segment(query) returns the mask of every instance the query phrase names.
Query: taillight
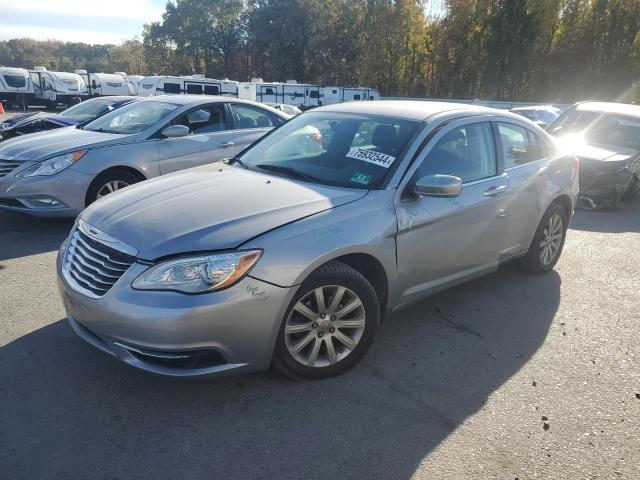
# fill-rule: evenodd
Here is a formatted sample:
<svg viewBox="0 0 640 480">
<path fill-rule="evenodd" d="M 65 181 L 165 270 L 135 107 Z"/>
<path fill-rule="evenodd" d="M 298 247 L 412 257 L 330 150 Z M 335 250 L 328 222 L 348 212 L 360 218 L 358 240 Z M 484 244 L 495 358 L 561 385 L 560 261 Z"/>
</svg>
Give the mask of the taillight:
<svg viewBox="0 0 640 480">
<path fill-rule="evenodd" d="M 578 157 L 574 157 L 573 161 L 574 167 L 577 173 L 579 171 L 580 161 Z"/>
</svg>

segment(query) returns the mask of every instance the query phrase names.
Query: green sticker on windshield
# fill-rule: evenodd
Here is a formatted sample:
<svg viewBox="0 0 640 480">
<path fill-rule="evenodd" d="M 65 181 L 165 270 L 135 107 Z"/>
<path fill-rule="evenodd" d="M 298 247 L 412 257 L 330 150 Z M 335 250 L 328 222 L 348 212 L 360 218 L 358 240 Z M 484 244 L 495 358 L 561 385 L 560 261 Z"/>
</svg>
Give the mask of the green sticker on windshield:
<svg viewBox="0 0 640 480">
<path fill-rule="evenodd" d="M 372 178 L 372 175 L 357 172 L 351 177 L 351 181 L 357 183 L 365 185 L 369 184 Z"/>
</svg>

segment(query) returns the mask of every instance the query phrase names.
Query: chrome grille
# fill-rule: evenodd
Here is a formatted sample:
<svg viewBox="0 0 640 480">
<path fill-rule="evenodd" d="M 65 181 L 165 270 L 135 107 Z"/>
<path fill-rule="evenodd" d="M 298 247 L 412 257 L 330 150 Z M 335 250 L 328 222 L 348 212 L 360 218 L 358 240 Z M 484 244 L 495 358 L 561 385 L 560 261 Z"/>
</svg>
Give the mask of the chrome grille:
<svg viewBox="0 0 640 480">
<path fill-rule="evenodd" d="M 94 298 L 100 298 L 106 294 L 135 261 L 134 250 L 89 226 L 81 220 L 78 227 L 74 229 L 69 239 L 62 265 L 64 276 L 73 289 L 87 296 Z M 121 246 L 125 248 L 117 248 Z"/>
<path fill-rule="evenodd" d="M 10 173 L 22 163 L 22 162 L 15 161 L 11 160 L 0 159 L 0 178 L 4 177 Z"/>
</svg>

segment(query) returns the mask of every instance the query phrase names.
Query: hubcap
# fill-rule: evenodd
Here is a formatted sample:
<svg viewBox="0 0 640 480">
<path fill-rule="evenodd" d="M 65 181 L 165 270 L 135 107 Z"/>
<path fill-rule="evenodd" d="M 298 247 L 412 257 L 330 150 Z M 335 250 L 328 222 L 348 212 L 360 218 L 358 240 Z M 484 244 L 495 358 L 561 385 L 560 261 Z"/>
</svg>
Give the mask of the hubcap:
<svg viewBox="0 0 640 480">
<path fill-rule="evenodd" d="M 360 298 L 352 291 L 345 287 L 333 285 L 319 287 L 303 296 L 294 306 L 287 319 L 284 331 L 286 345 L 289 352 L 296 361 L 308 367 L 322 367 L 332 365 L 345 358 L 355 349 L 363 334 L 365 326 L 365 313 L 364 306 Z"/>
<path fill-rule="evenodd" d="M 129 186 L 129 183 L 121 180 L 114 180 L 109 182 L 108 182 L 101 187 L 98 191 L 97 196 L 98 199 L 108 194 L 125 187 Z"/>
<path fill-rule="evenodd" d="M 541 262 L 545 265 L 550 265 L 556 258 L 560 250 L 563 234 L 563 218 L 557 213 L 550 217 L 543 232 L 543 237 L 539 247 L 539 253 Z"/>
</svg>

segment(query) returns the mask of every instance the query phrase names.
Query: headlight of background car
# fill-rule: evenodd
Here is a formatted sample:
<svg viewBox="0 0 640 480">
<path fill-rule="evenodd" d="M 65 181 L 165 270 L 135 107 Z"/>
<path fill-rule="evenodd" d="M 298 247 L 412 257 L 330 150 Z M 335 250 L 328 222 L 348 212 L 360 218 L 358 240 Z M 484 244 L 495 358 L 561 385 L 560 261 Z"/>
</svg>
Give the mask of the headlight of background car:
<svg viewBox="0 0 640 480">
<path fill-rule="evenodd" d="M 15 176 L 21 177 L 40 176 L 48 176 L 59 172 L 75 163 L 87 153 L 87 151 L 80 150 L 82 151 L 77 151 L 51 158 L 35 165 Z"/>
<path fill-rule="evenodd" d="M 260 257 L 262 252 L 258 250 L 217 254 L 212 255 L 177 259 L 166 261 L 152 267 L 136 278 L 132 284 L 133 288 L 143 290 L 172 290 L 187 293 L 199 293 L 219 290 L 231 286 L 241 280 L 250 270 Z"/>
</svg>

